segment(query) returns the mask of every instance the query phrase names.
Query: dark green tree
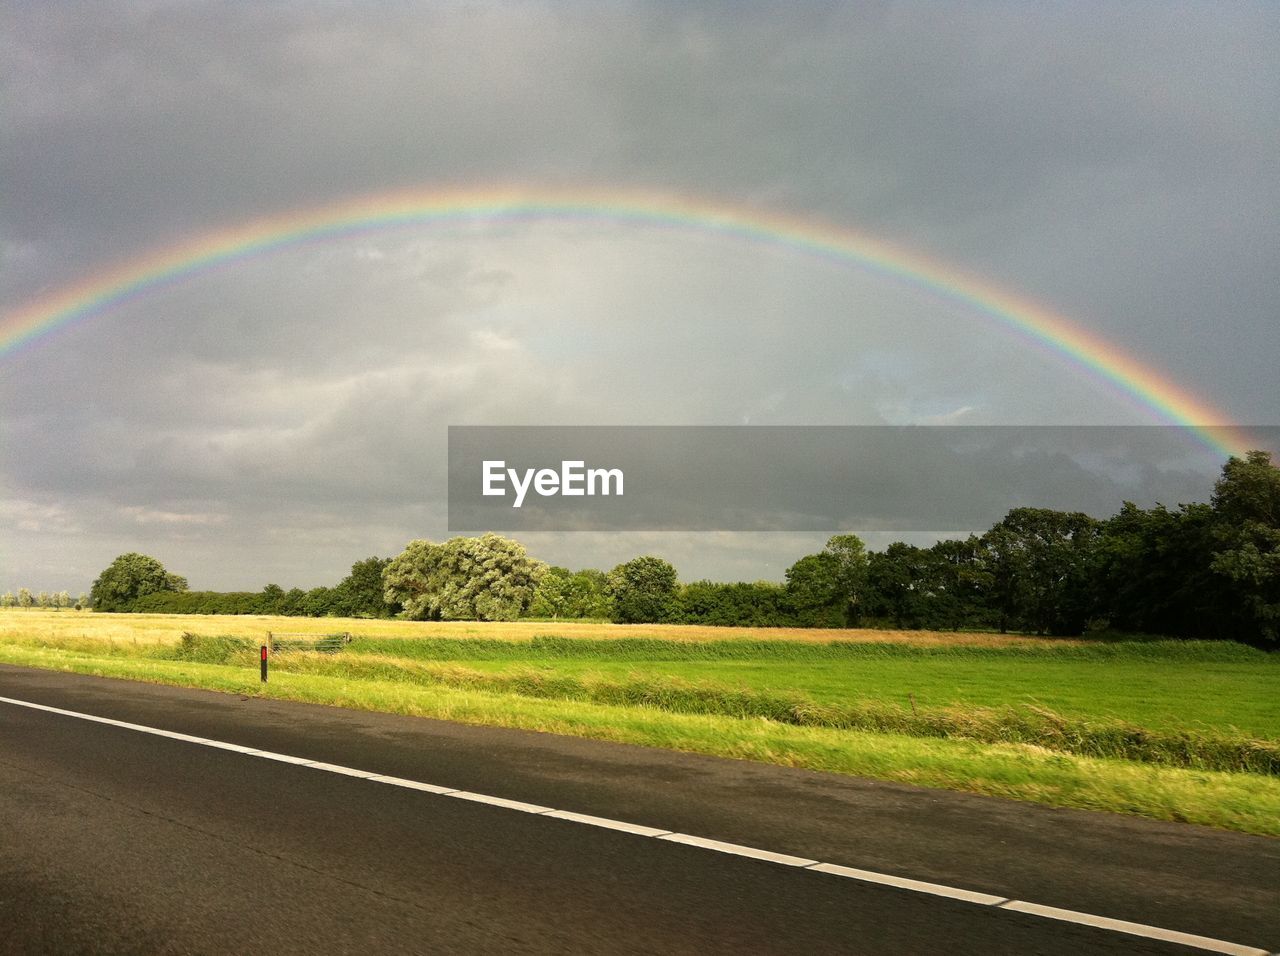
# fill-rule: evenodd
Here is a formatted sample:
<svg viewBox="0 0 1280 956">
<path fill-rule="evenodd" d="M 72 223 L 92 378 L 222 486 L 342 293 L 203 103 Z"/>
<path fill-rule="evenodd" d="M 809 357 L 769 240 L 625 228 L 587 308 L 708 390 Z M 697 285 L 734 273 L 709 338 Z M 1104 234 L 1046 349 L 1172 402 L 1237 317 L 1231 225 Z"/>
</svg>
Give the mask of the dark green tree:
<svg viewBox="0 0 1280 956">
<path fill-rule="evenodd" d="M 1213 572 L 1230 583 L 1239 620 L 1240 638 L 1272 644 L 1280 641 L 1280 469 L 1272 465 L 1270 453 L 1263 451 L 1250 451 L 1244 459 L 1231 457 L 1214 489 L 1212 506 L 1216 520 L 1215 549 L 1209 566 Z"/>
<path fill-rule="evenodd" d="M 277 613 L 286 616 L 304 616 L 306 612 L 304 608 L 306 593 L 300 588 L 294 587 L 285 593 L 280 602 Z"/>
<path fill-rule="evenodd" d="M 1215 484 L 1211 502 L 1216 514 L 1228 522 L 1237 525 L 1253 522 L 1269 528 L 1280 527 L 1280 469 L 1272 464 L 1270 452 L 1262 450 L 1248 451 L 1244 459 L 1232 456 L 1224 466 L 1222 474 Z"/>
<path fill-rule="evenodd" d="M 1082 633 L 1091 612 L 1090 578 L 1100 526 L 1096 520 L 1080 512 L 1069 513 L 1037 508 L 1014 508 L 983 537 L 992 576 L 992 589 L 1001 632 L 1015 627 L 1041 634 L 1067 635 Z"/>
<path fill-rule="evenodd" d="M 529 617 L 578 619 L 587 618 L 612 618 L 614 606 L 608 588 L 608 578 L 604 572 L 594 569 L 586 569 L 575 572 L 563 567 L 553 566 L 548 569 L 541 579 L 528 612 Z"/>
<path fill-rule="evenodd" d="M 334 588 L 320 586 L 313 588 L 306 592 L 301 601 L 301 610 L 304 615 L 314 617 L 336 616 L 341 613 L 337 605 L 337 596 Z"/>
<path fill-rule="evenodd" d="M 841 534 L 830 538 L 821 552 L 801 558 L 786 571 L 786 600 L 799 626 L 818 627 L 841 627 L 856 624 L 861 615 L 867 582 L 868 557 L 862 540 L 851 534 Z"/>
<path fill-rule="evenodd" d="M 610 592 L 607 573 L 593 568 L 579 570 L 573 574 L 569 594 L 568 616 L 578 618 L 611 619 L 614 613 L 614 603 Z"/>
<path fill-rule="evenodd" d="M 609 591 L 614 601 L 614 620 L 623 623 L 651 623 L 671 620 L 677 610 L 676 601 L 678 587 L 676 570 L 668 561 L 654 556 L 640 556 L 617 566 L 608 575 Z"/>
<path fill-rule="evenodd" d="M 787 605 L 798 626 L 807 627 L 840 627 L 846 623 L 845 613 L 847 601 L 841 587 L 841 569 L 838 559 L 826 551 L 799 558 L 785 573 L 785 593 Z"/>
<path fill-rule="evenodd" d="M 866 581 L 865 611 L 871 617 L 891 623 L 894 627 L 910 629 L 932 626 L 933 604 L 937 597 L 937 561 L 929 550 L 895 541 L 882 552 L 873 553 L 869 557 Z"/>
<path fill-rule="evenodd" d="M 830 537 L 823 551 L 834 559 L 837 577 L 837 586 L 843 602 L 843 614 L 846 624 L 853 625 L 859 622 L 868 566 L 868 557 L 863 541 L 854 534 L 841 534 Z"/>
<path fill-rule="evenodd" d="M 1213 574 L 1210 566 L 1215 539 L 1215 520 L 1211 506 L 1200 503 L 1180 506 L 1176 511 L 1161 505 L 1146 510 L 1126 501 L 1120 511 L 1102 524 L 1096 550 L 1092 575 L 1093 615 L 1114 629 L 1182 637 L 1216 637 L 1230 614 L 1231 600 L 1227 583 Z"/>
<path fill-rule="evenodd" d="M 702 580 L 682 586 L 677 601 L 678 607 L 677 618 L 682 623 L 716 626 L 767 627 L 787 626 L 795 623 L 786 602 L 786 590 L 776 583 L 768 581 L 724 583 Z"/>
<path fill-rule="evenodd" d="M 392 559 L 372 556 L 352 564 L 351 571 L 337 586 L 337 602 L 341 607 L 341 614 L 354 617 L 387 618 L 403 609 L 398 603 L 388 603 L 385 599 L 385 591 L 382 574 Z"/>
<path fill-rule="evenodd" d="M 261 593 L 260 606 L 262 614 L 282 614 L 282 607 L 284 603 L 285 592 L 278 584 L 267 584 Z"/>
<path fill-rule="evenodd" d="M 933 566 L 937 579 L 938 600 L 935 604 L 932 627 L 955 630 L 965 627 L 992 627 L 990 596 L 992 576 L 985 560 L 985 553 L 981 539 L 972 534 L 966 539 L 945 539 L 937 542 L 929 549 L 934 561 Z"/>
<path fill-rule="evenodd" d="M 148 594 L 164 591 L 182 592 L 188 589 L 186 578 L 168 573 L 160 562 L 152 557 L 137 553 L 127 553 L 119 556 L 101 573 L 92 586 L 90 596 L 93 607 L 100 611 L 116 612 L 129 611 L 138 599 Z"/>
</svg>

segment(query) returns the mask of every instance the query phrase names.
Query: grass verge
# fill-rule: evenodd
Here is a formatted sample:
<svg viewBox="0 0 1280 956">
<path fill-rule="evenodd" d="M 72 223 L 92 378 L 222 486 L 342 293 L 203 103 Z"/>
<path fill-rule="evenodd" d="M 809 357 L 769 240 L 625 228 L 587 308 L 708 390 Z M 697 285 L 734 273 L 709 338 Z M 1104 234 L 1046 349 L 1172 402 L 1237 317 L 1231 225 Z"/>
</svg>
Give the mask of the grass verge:
<svg viewBox="0 0 1280 956">
<path fill-rule="evenodd" d="M 374 680 L 437 686 L 551 700 L 581 701 L 616 706 L 644 707 L 668 712 L 770 720 L 781 724 L 937 738 L 961 738 L 986 743 L 1022 743 L 1075 755 L 1121 759 L 1197 769 L 1280 775 L 1280 742 L 1209 731 L 1154 729 L 1114 719 L 1069 717 L 1035 705 L 989 707 L 964 705 L 917 709 L 885 700 L 863 699 L 824 705 L 801 693 L 753 689 L 637 672 L 621 679 L 570 676 L 531 669 L 489 673 L 458 666 L 372 657 L 330 657 L 314 654 L 299 654 L 280 659 L 290 672 L 333 676 L 354 681 Z M 253 663 L 246 657 L 236 662 L 245 667 Z"/>
<path fill-rule="evenodd" d="M 120 657 L 59 647 L 0 643 L 0 661 L 56 670 L 489 725 L 511 727 L 757 761 L 1078 808 L 1123 812 L 1164 820 L 1187 822 L 1280 837 L 1280 779 L 1258 774 L 1195 770 L 1056 752 L 1027 744 L 929 738 L 817 726 L 799 726 L 757 717 L 675 713 L 643 705 L 618 705 L 585 700 L 545 699 L 479 689 L 313 673 L 276 672 L 264 689 L 251 668 L 155 658 L 137 652 Z"/>
<path fill-rule="evenodd" d="M 453 638 L 398 638 L 357 637 L 350 647 L 351 653 L 375 653 L 422 660 L 579 661 L 607 660 L 630 662 L 724 661 L 813 662 L 909 660 L 984 661 L 1000 660 L 1057 661 L 1076 663 L 1264 663 L 1272 660 L 1266 652 L 1235 642 L 1171 640 L 1084 643 L 1043 641 L 1039 643 L 1002 646 L 957 643 L 953 645 L 836 640 L 800 642 L 779 640 L 726 638 L 715 641 L 674 641 L 662 638 L 616 638 L 608 640 L 539 635 L 527 640 L 465 637 Z"/>
<path fill-rule="evenodd" d="M 487 641 L 474 639 L 381 641 L 357 638 L 349 648 L 351 655 L 378 654 L 426 662 L 455 662 L 473 670 L 504 674 L 536 669 L 557 677 L 626 682 L 636 674 L 749 689 L 769 695 L 784 690 L 804 695 L 816 704 L 838 709 L 855 700 L 880 700 L 906 710 L 1006 708 L 1052 712 L 1074 722 L 1144 728 L 1163 738 L 1189 730 L 1200 738 L 1256 738 L 1280 744 L 1280 711 L 1274 704 L 1280 685 L 1280 656 L 1231 642 L 1158 641 L 989 647 L 829 642 L 733 641 L 704 642 L 625 639 L 610 642 L 543 637 L 528 641 Z"/>
</svg>

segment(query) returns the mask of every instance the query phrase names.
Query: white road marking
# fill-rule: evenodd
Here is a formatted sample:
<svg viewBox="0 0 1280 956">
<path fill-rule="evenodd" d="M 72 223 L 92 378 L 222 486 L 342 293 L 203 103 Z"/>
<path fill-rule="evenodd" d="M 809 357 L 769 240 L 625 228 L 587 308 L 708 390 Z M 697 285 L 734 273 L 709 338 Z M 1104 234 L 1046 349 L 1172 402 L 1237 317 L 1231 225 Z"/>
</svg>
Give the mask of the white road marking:
<svg viewBox="0 0 1280 956">
<path fill-rule="evenodd" d="M 669 833 L 656 838 L 661 840 L 689 845 L 732 855 L 747 857 L 789 866 L 805 868 L 814 866 L 818 861 L 721 841 L 679 833 Z"/>
<path fill-rule="evenodd" d="M 1002 908 L 1046 918 L 1060 920 L 1142 937 L 1150 938 L 1218 953 L 1231 954 L 1235 956 L 1254 956 L 1265 951 L 1254 948 L 1201 936 L 1168 930 L 1116 919 L 1015 900 L 1010 900 L 998 905 Z"/>
<path fill-rule="evenodd" d="M 551 812 L 552 808 L 504 798 L 460 790 L 455 790 L 444 795 L 451 797 L 496 806 L 501 808 L 536 814 L 545 814 Z"/>
<path fill-rule="evenodd" d="M 584 824 L 602 828 L 611 829 L 648 837 L 658 837 L 670 833 L 671 831 L 601 817 L 561 810 L 553 810 L 545 816 Z"/>
<path fill-rule="evenodd" d="M 198 741 L 201 745 L 245 754 L 251 754 L 257 752 L 256 748 L 249 747 L 228 743 L 197 738 L 191 739 Z"/>
<path fill-rule="evenodd" d="M 724 853 L 926 894 L 936 895 L 1040 917 L 1079 924 L 1114 932 L 1159 940 L 1231 956 L 1276 956 L 1263 949 L 1142 924 L 1052 907 L 926 882 L 788 855 L 751 847 L 521 802 L 302 758 L 10 698 L 0 696 L 0 702 L 184 742 L 358 778 L 374 782 L 511 809 L 570 822 L 599 827 Z"/>
<path fill-rule="evenodd" d="M 956 899 L 981 905 L 998 905 L 1008 901 L 1006 897 L 999 896 L 961 889 L 944 885 L 920 881 L 829 863 L 819 863 L 808 868 L 815 871 L 867 882 L 891 886 L 916 892 Z"/>
<path fill-rule="evenodd" d="M 368 779 L 378 775 L 374 772 L 356 769 L 334 764 L 321 762 L 311 762 L 304 765 L 312 769 L 324 770 L 333 773 L 355 777 L 363 779 Z"/>
<path fill-rule="evenodd" d="M 383 775 L 375 775 L 365 779 L 375 782 L 388 784 L 404 788 L 417 790 L 440 795 L 444 795 L 456 792 L 456 788 L 444 787 L 393 776 Z"/>
<path fill-rule="evenodd" d="M 244 755 L 255 757 L 291 764 L 303 766 L 311 766 L 317 763 L 317 761 L 290 755 L 283 754 L 260 750 L 255 750 Z M 199 738 L 193 738 L 191 742 L 198 743 L 204 743 Z"/>
</svg>

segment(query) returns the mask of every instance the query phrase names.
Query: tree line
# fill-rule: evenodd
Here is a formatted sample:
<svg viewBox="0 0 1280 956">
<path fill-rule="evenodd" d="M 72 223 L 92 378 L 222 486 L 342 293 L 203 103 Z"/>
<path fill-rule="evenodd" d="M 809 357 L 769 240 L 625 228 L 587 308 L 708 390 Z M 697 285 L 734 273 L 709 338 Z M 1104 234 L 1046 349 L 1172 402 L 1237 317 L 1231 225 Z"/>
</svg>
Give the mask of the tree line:
<svg viewBox="0 0 1280 956">
<path fill-rule="evenodd" d="M 28 588 L 22 587 L 15 593 L 9 590 L 0 596 L 0 608 L 30 608 L 34 607 L 60 609 L 64 608 L 80 610 L 89 606 L 89 595 L 82 592 L 78 598 L 73 599 L 68 591 L 51 592 L 41 591 L 35 594 Z"/>
<path fill-rule="evenodd" d="M 190 591 L 187 579 L 167 571 L 157 559 L 144 554 L 128 553 L 119 556 L 99 575 L 90 592 L 91 604 L 96 611 L 147 613 L 260 615 L 360 617 L 380 618 L 396 616 L 402 609 L 398 602 L 385 600 L 382 573 L 391 560 L 374 556 L 356 562 L 347 576 L 336 586 L 286 590 L 275 584 L 268 584 L 259 592 Z"/>
<path fill-rule="evenodd" d="M 185 581 L 146 555 L 121 555 L 96 581 L 90 595 L 96 610 L 391 617 L 425 620 L 604 619 L 625 623 L 683 623 L 730 626 L 865 627 L 950 630 L 979 629 L 1070 636 L 1097 629 L 1280 644 L 1280 471 L 1263 451 L 1227 461 L 1209 502 L 1145 509 L 1128 502 L 1110 519 L 1040 508 L 1015 508 L 985 533 L 923 547 L 898 542 L 872 553 L 855 534 L 836 535 L 817 553 L 803 556 L 788 568 L 783 582 L 680 582 L 675 568 L 661 557 L 642 555 L 606 571 L 549 566 L 528 555 L 522 544 L 492 533 L 441 542 L 414 540 L 395 558 L 368 557 L 335 587 L 285 591 L 271 584 L 259 592 L 190 592 Z"/>
</svg>

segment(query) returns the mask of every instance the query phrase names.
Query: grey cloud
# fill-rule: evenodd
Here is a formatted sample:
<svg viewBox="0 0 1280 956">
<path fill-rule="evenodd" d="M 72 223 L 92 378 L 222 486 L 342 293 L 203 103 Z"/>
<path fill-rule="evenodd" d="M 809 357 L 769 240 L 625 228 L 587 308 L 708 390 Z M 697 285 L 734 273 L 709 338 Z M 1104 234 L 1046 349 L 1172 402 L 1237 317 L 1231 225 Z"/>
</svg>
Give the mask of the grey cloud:
<svg viewBox="0 0 1280 956">
<path fill-rule="evenodd" d="M 826 220 L 895 241 L 1059 309 L 1246 420 L 1280 421 L 1275 276 L 1280 273 L 1279 13 L 1274 5 L 753 4 L 149 4 L 10 4 L 1 41 L 5 134 L 0 143 L 0 302 L 6 310 L 119 261 L 246 218 L 393 188 L 517 183 L 647 189 Z M 72 586 L 56 569 L 86 578 L 118 550 L 166 548 L 217 587 L 326 581 L 357 557 L 441 531 L 444 426 L 462 423 L 1124 422 L 1136 419 L 1130 402 L 971 309 L 923 296 L 874 275 L 781 250 L 680 233 L 556 223 L 454 230 L 407 228 L 296 248 L 198 276 L 57 335 L 0 365 L 0 479 L 11 525 L 0 570 L 33 586 Z M 561 563 L 608 563 L 628 549 L 666 550 L 687 575 L 779 576 L 772 539 L 549 537 L 539 539 Z"/>
</svg>

